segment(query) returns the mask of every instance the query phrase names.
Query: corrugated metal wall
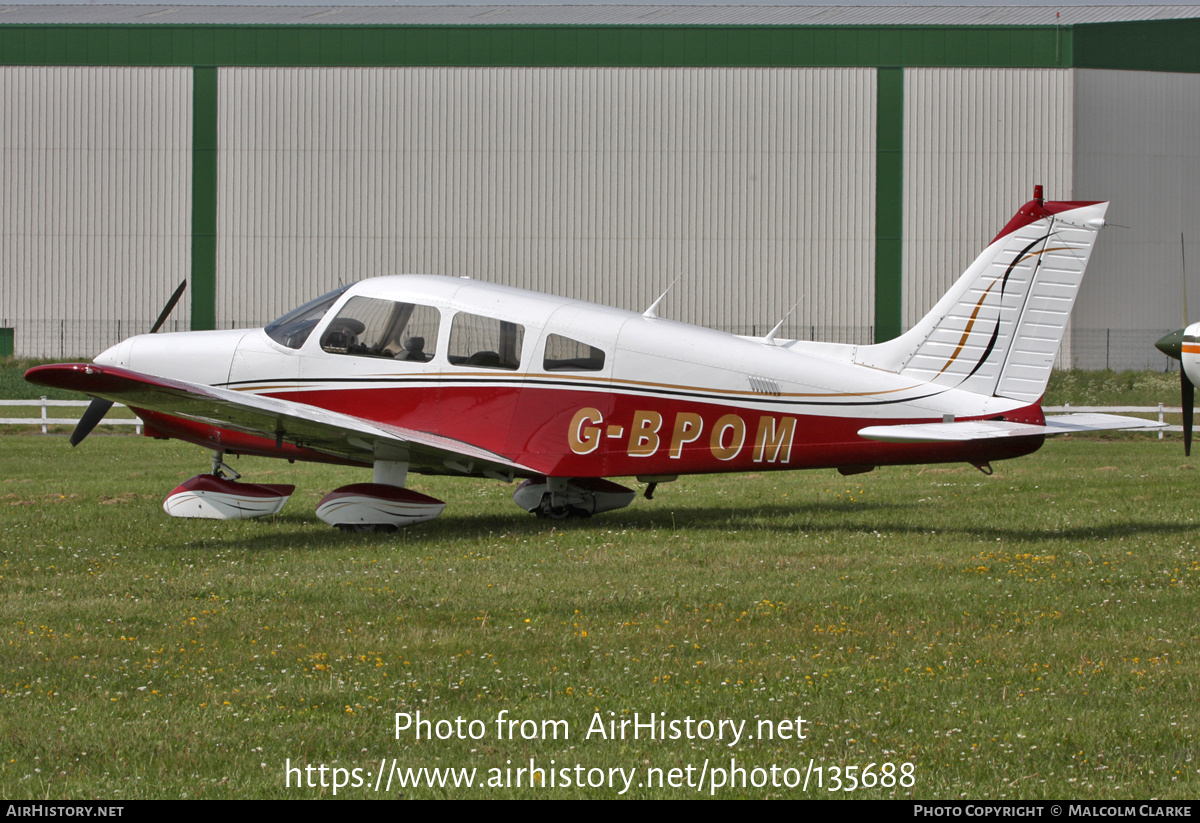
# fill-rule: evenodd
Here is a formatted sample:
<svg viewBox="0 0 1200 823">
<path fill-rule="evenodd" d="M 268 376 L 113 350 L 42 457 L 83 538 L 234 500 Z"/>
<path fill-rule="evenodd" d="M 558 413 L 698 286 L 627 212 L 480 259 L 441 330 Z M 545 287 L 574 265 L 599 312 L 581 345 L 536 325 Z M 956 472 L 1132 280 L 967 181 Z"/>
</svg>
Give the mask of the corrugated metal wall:
<svg viewBox="0 0 1200 823">
<path fill-rule="evenodd" d="M 1076 195 L 1083 199 L 1110 199 L 1109 227 L 1102 235 L 1077 306 L 1074 329 L 1076 362 L 1082 368 L 1165 368 L 1175 363 L 1152 348 L 1157 337 L 1182 325 L 1180 233 L 1186 240 L 1192 322 L 1200 318 L 1200 75 L 1094 70 L 1076 70 Z"/>
<path fill-rule="evenodd" d="M 764 333 L 798 300 L 804 298 L 784 333 L 866 342 L 872 320 L 875 72 L 870 69 L 416 69 L 222 69 L 220 83 L 217 307 L 219 326 L 256 325 L 338 284 L 381 274 L 416 272 L 466 276 L 642 310 L 677 277 L 681 278 L 663 307 L 662 315 L 740 332 Z"/>
<path fill-rule="evenodd" d="M 1071 70 L 997 69 L 907 69 L 905 73 L 904 272 L 904 326 L 910 327 L 925 314 L 1025 202 L 1032 198 L 1034 184 L 1044 184 L 1047 199 L 1072 199 L 1073 83 Z"/>
<path fill-rule="evenodd" d="M 24 68 L 0 67 L 0 246 L 4 285 L 0 292 L 0 326 L 15 327 L 16 352 L 23 356 L 58 357 L 89 355 L 129 334 L 147 330 L 175 287 L 189 272 L 191 157 L 191 69 L 159 68 Z M 186 328 L 187 312 L 179 309 L 172 319 Z"/>
<path fill-rule="evenodd" d="M 870 340 L 873 300 L 875 71 L 866 69 L 427 69 L 220 69 L 218 321 L 221 326 L 258 324 L 341 282 L 386 273 L 417 271 L 469 276 L 642 309 L 678 275 L 683 275 L 664 306 L 666 316 L 761 335 L 797 300 L 803 301 L 783 334 L 849 341 Z M 1179 232 L 1188 237 L 1193 303 L 1200 292 L 1200 144 L 1200 76 L 1095 70 L 909 69 L 905 71 L 904 320 L 907 326 L 923 314 L 1041 181 L 1049 198 L 1112 199 L 1111 223 L 1099 244 L 1076 311 L 1065 362 L 1089 368 L 1165 366 L 1148 344 L 1178 323 Z M 148 326 L 175 284 L 189 273 L 192 70 L 172 68 L 9 68 L 0 68 L 0 266 L 0 326 L 14 326 L 19 355 L 55 357 L 88 355 Z M 180 308 L 171 325 L 185 329 L 188 312 Z"/>
</svg>

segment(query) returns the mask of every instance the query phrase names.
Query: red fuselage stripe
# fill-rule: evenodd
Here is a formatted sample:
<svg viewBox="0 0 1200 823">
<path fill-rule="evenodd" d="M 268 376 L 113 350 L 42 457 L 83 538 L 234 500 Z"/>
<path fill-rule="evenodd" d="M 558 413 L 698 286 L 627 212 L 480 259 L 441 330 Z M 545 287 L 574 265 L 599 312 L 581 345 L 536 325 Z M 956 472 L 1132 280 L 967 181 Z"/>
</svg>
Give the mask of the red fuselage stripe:
<svg viewBox="0 0 1200 823">
<path fill-rule="evenodd" d="M 929 418 L 864 416 L 856 414 L 818 415 L 800 406 L 763 410 L 686 398 L 500 384 L 483 386 L 393 387 L 316 390 L 280 393 L 280 397 L 384 423 L 451 437 L 504 456 L 547 475 L 586 477 L 705 473 L 944 462 L 980 462 L 1018 456 L 1037 449 L 1041 437 L 940 444 L 901 444 L 870 441 L 856 435 L 864 426 L 930 422 Z M 1006 417 L 1034 423 L 1044 422 L 1039 407 L 1032 405 Z M 280 455 L 271 440 L 255 438 L 268 454 Z M 295 454 L 300 459 L 314 459 L 311 454 Z M 244 442 L 236 451 L 251 451 Z"/>
</svg>

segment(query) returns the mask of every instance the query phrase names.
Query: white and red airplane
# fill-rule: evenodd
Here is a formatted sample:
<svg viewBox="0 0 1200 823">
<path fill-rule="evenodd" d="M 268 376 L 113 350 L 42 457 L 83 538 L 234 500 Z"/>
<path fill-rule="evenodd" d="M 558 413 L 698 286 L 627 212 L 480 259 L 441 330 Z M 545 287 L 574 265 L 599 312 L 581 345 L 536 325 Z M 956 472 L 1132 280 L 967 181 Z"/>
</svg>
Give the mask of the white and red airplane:
<svg viewBox="0 0 1200 823">
<path fill-rule="evenodd" d="M 373 466 L 373 482 L 342 487 L 323 498 L 316 513 L 326 522 L 350 529 L 390 528 L 435 518 L 445 503 L 404 488 L 408 472 L 524 480 L 513 497 L 522 508 L 549 517 L 587 515 L 629 505 L 636 493 L 604 478 L 634 476 L 650 486 L 696 473 L 829 468 L 851 475 L 889 464 L 967 462 L 990 473 L 990 461 L 1032 453 L 1050 435 L 1086 430 L 1148 427 L 1147 421 L 1094 414 L 1045 419 L 1039 403 L 1108 204 L 1043 201 L 1041 186 L 925 318 L 899 338 L 875 345 L 849 345 L 737 336 L 657 317 L 657 303 L 643 314 L 466 279 L 418 275 L 373 278 L 327 294 L 258 329 L 143 335 L 127 339 L 86 364 L 39 365 L 25 375 L 33 383 L 79 391 L 96 398 L 71 440 L 82 440 L 114 400 L 127 404 L 144 419 L 148 436 L 182 439 L 214 450 L 212 473 L 193 478 L 172 492 L 164 507 L 174 516 L 228 518 L 277 513 L 293 487 L 240 483 L 222 460 L 230 453 Z"/>
<path fill-rule="evenodd" d="M 1195 397 L 1195 384 L 1200 381 L 1200 323 L 1188 323 L 1188 304 L 1186 288 L 1185 238 L 1181 232 L 1181 298 L 1183 327 L 1162 337 L 1155 343 L 1155 347 L 1164 354 L 1180 361 L 1181 404 L 1183 415 L 1182 425 L 1184 437 L 1185 456 L 1190 456 L 1193 432 Z"/>
</svg>

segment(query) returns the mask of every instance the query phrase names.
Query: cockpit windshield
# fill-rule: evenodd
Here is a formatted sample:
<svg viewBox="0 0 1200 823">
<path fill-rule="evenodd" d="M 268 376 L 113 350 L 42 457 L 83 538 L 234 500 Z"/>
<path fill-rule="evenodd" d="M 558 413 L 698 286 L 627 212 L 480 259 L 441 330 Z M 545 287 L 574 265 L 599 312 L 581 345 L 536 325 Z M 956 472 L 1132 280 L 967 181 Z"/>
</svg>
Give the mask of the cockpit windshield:
<svg viewBox="0 0 1200 823">
<path fill-rule="evenodd" d="M 275 341 L 290 348 L 299 349 L 305 342 L 312 331 L 331 307 L 350 286 L 347 285 L 311 301 L 285 314 L 265 327 L 265 332 Z"/>
</svg>

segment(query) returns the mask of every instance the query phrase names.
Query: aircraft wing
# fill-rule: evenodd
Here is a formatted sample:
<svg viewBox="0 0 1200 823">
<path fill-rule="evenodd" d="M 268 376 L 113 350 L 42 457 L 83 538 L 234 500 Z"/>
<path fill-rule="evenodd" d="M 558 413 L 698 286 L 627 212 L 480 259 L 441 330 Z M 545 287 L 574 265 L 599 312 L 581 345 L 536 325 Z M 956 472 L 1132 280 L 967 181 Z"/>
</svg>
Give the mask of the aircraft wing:
<svg viewBox="0 0 1200 823">
<path fill-rule="evenodd" d="M 1045 425 L 1027 424 L 1003 421 L 973 421 L 874 426 L 859 430 L 858 434 L 867 439 L 885 442 L 908 443 L 957 442 L 1008 437 L 1047 436 L 1097 431 L 1120 430 L 1153 430 L 1164 428 L 1165 424 L 1138 418 L 1092 413 L 1079 413 L 1046 418 Z"/>
<path fill-rule="evenodd" d="M 121 368 L 91 364 L 62 364 L 34 367 L 26 375 L 31 382 L 70 390 L 123 403 L 131 408 L 151 411 L 292 444 L 331 455 L 369 463 L 375 459 L 400 460 L 427 468 L 436 467 L 451 473 L 486 474 L 509 477 L 515 473 L 536 473 L 532 469 L 465 442 L 417 430 L 388 425 L 302 403 L 143 374 Z"/>
</svg>

